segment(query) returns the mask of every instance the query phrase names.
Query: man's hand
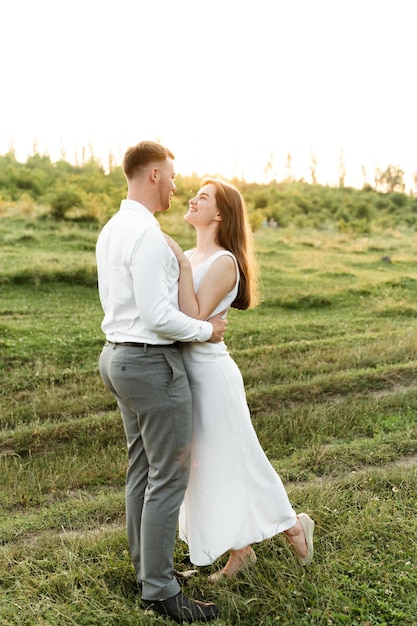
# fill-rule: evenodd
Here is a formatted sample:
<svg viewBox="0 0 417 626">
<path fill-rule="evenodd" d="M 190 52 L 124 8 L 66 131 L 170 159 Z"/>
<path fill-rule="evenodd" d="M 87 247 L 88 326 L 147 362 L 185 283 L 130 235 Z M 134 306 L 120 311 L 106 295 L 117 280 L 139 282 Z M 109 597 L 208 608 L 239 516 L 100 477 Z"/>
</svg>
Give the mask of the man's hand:
<svg viewBox="0 0 417 626">
<path fill-rule="evenodd" d="M 227 319 L 223 319 L 224 312 L 222 312 L 208 319 L 208 321 L 212 324 L 213 328 L 213 332 L 208 342 L 215 343 L 223 341 L 225 330 L 226 332 Z"/>
</svg>

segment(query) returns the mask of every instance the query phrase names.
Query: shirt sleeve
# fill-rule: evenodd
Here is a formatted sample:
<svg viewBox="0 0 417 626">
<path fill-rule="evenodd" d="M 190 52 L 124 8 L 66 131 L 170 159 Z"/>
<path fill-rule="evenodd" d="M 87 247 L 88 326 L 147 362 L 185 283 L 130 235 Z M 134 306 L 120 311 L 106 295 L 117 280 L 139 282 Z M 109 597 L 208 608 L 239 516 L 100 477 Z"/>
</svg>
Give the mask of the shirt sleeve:
<svg viewBox="0 0 417 626">
<path fill-rule="evenodd" d="M 133 252 L 130 266 L 137 309 L 144 324 L 150 331 L 169 339 L 185 342 L 205 342 L 211 337 L 213 330 L 212 323 L 194 319 L 180 312 L 178 306 L 178 264 L 176 259 L 165 240 L 158 226 L 151 225 L 144 233 Z"/>
</svg>

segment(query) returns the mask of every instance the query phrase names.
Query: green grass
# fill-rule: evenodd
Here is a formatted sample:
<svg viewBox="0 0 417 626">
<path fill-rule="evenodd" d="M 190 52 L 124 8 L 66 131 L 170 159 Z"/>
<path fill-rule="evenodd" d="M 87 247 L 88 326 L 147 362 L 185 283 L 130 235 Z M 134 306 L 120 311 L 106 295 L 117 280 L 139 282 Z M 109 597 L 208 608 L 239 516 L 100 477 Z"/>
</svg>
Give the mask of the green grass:
<svg viewBox="0 0 417 626">
<path fill-rule="evenodd" d="M 218 601 L 222 611 L 217 625 L 415 625 L 417 572 L 414 548 L 417 538 L 417 341 L 414 324 L 417 313 L 417 234 L 405 230 L 355 237 L 328 231 L 264 229 L 256 232 L 256 246 L 262 270 L 263 305 L 249 312 L 231 311 L 226 341 L 243 374 L 255 429 L 272 463 L 283 479 L 295 509 L 308 511 L 317 521 L 316 557 L 310 569 L 300 569 L 281 536 L 257 545 L 258 564 L 234 579 L 213 587 L 206 575 L 221 564 L 203 569 L 186 587 L 191 596 Z M 0 493 L 0 626 L 154 625 L 168 623 L 163 618 L 142 612 L 124 531 L 124 482 L 126 459 L 124 435 L 115 402 L 102 383 L 96 366 L 103 341 L 100 325 L 102 315 L 97 295 L 94 250 L 98 227 L 15 217 L 3 219 L 0 228 L 0 466 L 2 486 Z M 187 248 L 193 244 L 192 234 L 180 218 L 164 215 L 165 228 Z M 188 566 L 186 545 L 176 542 L 176 563 Z"/>
</svg>

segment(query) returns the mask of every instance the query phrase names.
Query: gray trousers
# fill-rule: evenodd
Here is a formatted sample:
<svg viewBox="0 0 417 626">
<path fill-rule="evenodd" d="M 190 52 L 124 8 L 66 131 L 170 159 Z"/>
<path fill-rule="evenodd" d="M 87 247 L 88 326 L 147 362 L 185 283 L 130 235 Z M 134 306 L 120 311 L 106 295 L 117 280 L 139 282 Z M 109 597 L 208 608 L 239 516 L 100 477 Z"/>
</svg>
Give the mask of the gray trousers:
<svg viewBox="0 0 417 626">
<path fill-rule="evenodd" d="M 165 599 L 178 593 L 181 588 L 173 575 L 174 569 L 173 559 L 179 511 L 188 482 L 190 467 L 190 452 L 192 429 L 192 408 L 191 393 L 180 350 L 177 346 L 151 346 L 137 347 L 117 345 L 106 343 L 100 356 L 99 367 L 101 376 L 105 384 L 114 395 L 120 408 L 127 442 L 128 464 L 126 479 L 126 519 L 129 548 L 138 582 L 142 583 L 142 598 L 151 600 Z"/>
</svg>

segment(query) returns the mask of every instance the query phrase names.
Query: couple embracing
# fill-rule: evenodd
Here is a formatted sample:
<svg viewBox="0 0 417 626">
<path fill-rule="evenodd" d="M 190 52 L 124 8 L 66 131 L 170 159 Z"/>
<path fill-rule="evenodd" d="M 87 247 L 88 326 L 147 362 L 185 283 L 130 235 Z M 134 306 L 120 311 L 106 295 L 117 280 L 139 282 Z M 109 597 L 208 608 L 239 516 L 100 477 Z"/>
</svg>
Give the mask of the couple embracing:
<svg viewBox="0 0 417 626">
<path fill-rule="evenodd" d="M 102 329 L 107 338 L 98 362 L 103 381 L 116 398 L 121 414 L 127 442 L 126 518 L 129 549 L 140 587 L 143 606 L 180 622 L 211 621 L 220 613 L 217 605 L 191 599 L 182 593 L 179 579 L 182 574 L 174 569 L 174 549 L 178 524 L 180 538 L 188 544 L 191 563 L 200 566 L 210 565 L 228 551 L 227 565 L 210 576 L 212 581 L 235 575 L 241 568 L 257 561 L 252 544 L 283 532 L 301 566 L 310 564 L 313 554 L 314 521 L 305 513 L 295 514 L 280 478 L 262 450 L 250 418 L 241 374 L 224 341 L 229 307 L 246 309 L 257 304 L 256 267 L 252 237 L 242 196 L 235 187 L 216 178 L 206 178 L 196 196 L 190 200 L 185 220 L 195 228 L 197 239 L 196 249 L 184 253 L 177 243 L 162 233 L 154 213 L 168 211 L 175 189 L 174 154 L 159 143 L 144 141 L 126 151 L 123 164 L 128 190 L 118 212 L 106 223 L 99 236 L 96 249 L 100 298 L 104 313 Z"/>
</svg>

